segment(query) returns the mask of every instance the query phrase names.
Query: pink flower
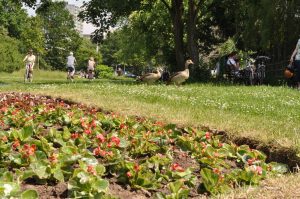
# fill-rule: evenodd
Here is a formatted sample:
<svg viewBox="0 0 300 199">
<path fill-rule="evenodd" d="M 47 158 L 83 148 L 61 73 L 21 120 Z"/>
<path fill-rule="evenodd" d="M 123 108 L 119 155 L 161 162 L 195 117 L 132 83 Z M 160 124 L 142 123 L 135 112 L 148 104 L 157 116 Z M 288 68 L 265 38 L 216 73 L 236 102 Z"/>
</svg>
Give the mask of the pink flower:
<svg viewBox="0 0 300 199">
<path fill-rule="evenodd" d="M 107 152 L 103 150 L 99 147 L 98 147 L 93 150 L 93 154 L 96 156 L 100 156 L 105 157 L 106 153 Z"/>
<path fill-rule="evenodd" d="M 98 134 L 96 137 L 101 143 L 105 142 L 105 138 L 102 134 Z"/>
<path fill-rule="evenodd" d="M 126 174 L 128 178 L 131 178 L 132 176 L 131 172 L 129 170 Z"/>
<path fill-rule="evenodd" d="M 85 133 L 88 135 L 90 135 L 92 133 L 91 129 L 85 129 L 84 132 Z"/>
<path fill-rule="evenodd" d="M 258 166 L 256 168 L 256 172 L 260 175 L 262 175 L 263 169 L 262 171 L 262 167 Z"/>
<path fill-rule="evenodd" d="M 93 174 L 93 175 L 97 175 L 97 173 L 95 169 L 92 165 L 88 165 L 87 172 Z"/>
<path fill-rule="evenodd" d="M 205 135 L 206 139 L 210 139 L 211 137 L 210 133 L 208 132 L 206 132 Z"/>
</svg>

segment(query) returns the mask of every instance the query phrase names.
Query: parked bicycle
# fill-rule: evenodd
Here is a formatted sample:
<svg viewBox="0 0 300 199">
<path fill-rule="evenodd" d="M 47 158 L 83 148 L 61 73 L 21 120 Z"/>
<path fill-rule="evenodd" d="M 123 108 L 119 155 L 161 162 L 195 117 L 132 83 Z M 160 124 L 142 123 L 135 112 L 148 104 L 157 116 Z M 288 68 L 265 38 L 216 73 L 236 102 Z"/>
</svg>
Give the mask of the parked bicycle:
<svg viewBox="0 0 300 199">
<path fill-rule="evenodd" d="M 270 58 L 266 56 L 258 56 L 254 59 L 249 57 L 246 61 L 246 65 L 243 69 L 239 70 L 238 74 L 234 76 L 235 82 L 239 82 L 243 83 L 247 85 L 261 85 L 263 84 L 266 77 L 266 62 L 271 59 Z"/>
</svg>

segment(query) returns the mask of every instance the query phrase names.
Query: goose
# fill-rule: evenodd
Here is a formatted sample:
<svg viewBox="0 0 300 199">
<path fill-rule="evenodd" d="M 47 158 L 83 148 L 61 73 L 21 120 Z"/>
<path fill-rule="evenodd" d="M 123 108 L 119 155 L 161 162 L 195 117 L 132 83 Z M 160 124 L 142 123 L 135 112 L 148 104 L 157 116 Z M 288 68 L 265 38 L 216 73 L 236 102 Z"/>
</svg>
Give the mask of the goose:
<svg viewBox="0 0 300 199">
<path fill-rule="evenodd" d="M 186 60 L 185 65 L 185 70 L 177 72 L 171 76 L 168 83 L 170 84 L 171 83 L 176 83 L 174 84 L 179 85 L 186 81 L 189 77 L 189 65 L 194 64 L 192 60 L 191 59 L 187 59 L 189 60 Z"/>
<path fill-rule="evenodd" d="M 160 68 L 156 69 L 156 72 L 153 72 L 145 74 L 138 78 L 138 80 L 144 82 L 148 84 L 152 84 L 153 83 L 159 79 L 161 78 L 161 74 L 162 70 L 163 69 Z"/>
</svg>

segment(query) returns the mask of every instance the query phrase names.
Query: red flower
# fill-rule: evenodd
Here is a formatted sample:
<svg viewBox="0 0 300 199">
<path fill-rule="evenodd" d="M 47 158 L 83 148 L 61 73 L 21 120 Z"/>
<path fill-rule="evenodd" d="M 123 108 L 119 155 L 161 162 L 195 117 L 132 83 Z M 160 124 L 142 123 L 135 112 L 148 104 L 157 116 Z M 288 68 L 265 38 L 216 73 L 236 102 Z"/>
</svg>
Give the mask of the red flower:
<svg viewBox="0 0 300 199">
<path fill-rule="evenodd" d="M 24 143 L 23 150 L 24 156 L 27 157 L 34 155 L 36 150 L 36 145 L 32 144 L 33 145 L 25 144 Z"/>
<path fill-rule="evenodd" d="M 88 165 L 87 172 L 93 174 L 93 175 L 97 175 L 97 173 L 95 169 L 92 165 Z"/>
<path fill-rule="evenodd" d="M 120 142 L 120 139 L 117 137 L 113 136 L 111 139 L 111 141 L 115 143 L 117 147 L 118 145 L 119 147 Z"/>
<path fill-rule="evenodd" d="M 79 134 L 77 133 L 72 133 L 71 136 L 72 139 L 75 139 L 79 138 Z"/>
<path fill-rule="evenodd" d="M 223 147 L 223 143 L 219 142 L 218 145 L 219 147 Z"/>
<path fill-rule="evenodd" d="M 131 172 L 129 170 L 126 174 L 128 178 L 131 178 L 132 176 Z"/>
<path fill-rule="evenodd" d="M 252 159 L 248 159 L 247 161 L 249 165 L 252 165 L 253 163 L 256 159 L 254 158 L 250 158 Z"/>
<path fill-rule="evenodd" d="M 120 129 L 120 130 L 129 128 L 123 123 L 121 123 L 119 127 Z"/>
<path fill-rule="evenodd" d="M 14 150 L 18 147 L 20 146 L 20 144 L 19 140 L 15 140 L 12 145 L 12 146 Z"/>
<path fill-rule="evenodd" d="M 136 172 L 140 171 L 140 166 L 136 163 L 135 162 L 134 169 Z"/>
<path fill-rule="evenodd" d="M 96 121 L 94 119 L 91 124 L 91 127 L 95 128 L 97 125 Z"/>
<path fill-rule="evenodd" d="M 107 152 L 103 150 L 99 147 L 98 147 L 93 150 L 93 154 L 96 156 L 100 156 L 105 157 L 106 153 Z"/>
<path fill-rule="evenodd" d="M 185 170 L 177 163 L 175 163 L 171 165 L 171 170 L 180 172 L 184 172 Z"/>
<path fill-rule="evenodd" d="M 111 148 L 113 143 L 111 142 L 110 141 L 107 145 L 108 148 Z"/>
<path fill-rule="evenodd" d="M 211 137 L 210 133 L 208 132 L 206 132 L 205 135 L 206 139 L 210 139 Z"/>
<path fill-rule="evenodd" d="M 49 157 L 49 161 L 54 164 L 56 164 L 58 162 L 57 157 L 58 159 L 58 154 L 53 154 Z"/>
<path fill-rule="evenodd" d="M 8 140 L 7 136 L 4 136 L 0 139 L 4 142 L 7 142 Z"/>
<path fill-rule="evenodd" d="M 215 168 L 213 168 L 213 173 L 218 174 L 220 174 L 221 173 L 219 169 Z"/>
<path fill-rule="evenodd" d="M 105 138 L 102 134 L 98 134 L 96 137 L 101 143 L 105 142 Z"/>
<path fill-rule="evenodd" d="M 85 133 L 88 135 L 90 135 L 92 133 L 91 129 L 85 129 L 84 132 Z"/>
</svg>

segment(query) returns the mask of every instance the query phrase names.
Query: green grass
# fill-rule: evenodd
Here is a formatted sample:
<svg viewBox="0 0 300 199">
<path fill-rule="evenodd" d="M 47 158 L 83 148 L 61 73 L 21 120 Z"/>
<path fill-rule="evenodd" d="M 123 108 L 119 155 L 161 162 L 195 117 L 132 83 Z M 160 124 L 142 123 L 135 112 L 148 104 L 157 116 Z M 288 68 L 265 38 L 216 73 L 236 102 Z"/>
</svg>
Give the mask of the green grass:
<svg viewBox="0 0 300 199">
<path fill-rule="evenodd" d="M 59 72 L 39 71 L 34 71 L 34 82 L 30 84 L 23 84 L 23 70 L 12 74 L 0 73 L 0 91 L 5 92 L 9 91 L 28 92 L 56 96 L 101 107 L 106 110 L 110 110 L 131 115 L 137 115 L 156 118 L 163 121 L 176 123 L 182 125 L 205 126 L 209 127 L 213 129 L 225 130 L 234 135 L 252 137 L 265 142 L 274 141 L 284 146 L 300 148 L 300 92 L 286 87 L 254 86 L 221 86 L 210 84 L 189 84 L 179 87 L 161 85 L 163 84 L 150 85 L 139 84 L 131 80 L 98 80 L 90 81 L 83 79 L 76 79 L 74 83 L 68 83 L 66 80 L 66 73 Z"/>
</svg>

